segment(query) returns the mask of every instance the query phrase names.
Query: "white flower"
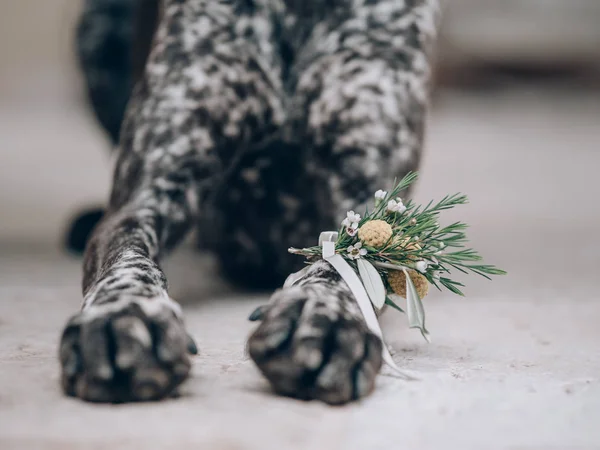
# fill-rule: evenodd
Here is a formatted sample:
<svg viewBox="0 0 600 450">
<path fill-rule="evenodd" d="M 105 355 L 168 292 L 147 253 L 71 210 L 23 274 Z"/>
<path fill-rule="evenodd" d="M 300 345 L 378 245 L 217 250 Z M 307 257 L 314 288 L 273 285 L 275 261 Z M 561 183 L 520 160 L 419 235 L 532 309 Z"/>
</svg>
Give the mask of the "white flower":
<svg viewBox="0 0 600 450">
<path fill-rule="evenodd" d="M 360 222 L 361 218 L 359 214 L 355 213 L 353 212 L 355 211 L 348 211 L 347 213 L 347 217 L 352 223 L 356 223 Z"/>
<path fill-rule="evenodd" d="M 379 206 L 383 200 L 384 200 L 387 195 L 387 192 L 380 189 L 380 190 L 377 191 L 374 196 L 375 198 L 375 206 Z"/>
<path fill-rule="evenodd" d="M 391 213 L 402 213 L 407 210 L 406 209 L 400 198 L 395 199 L 397 200 L 392 200 L 388 201 L 387 207 L 387 211 Z"/>
<path fill-rule="evenodd" d="M 440 241 L 438 245 L 439 248 L 442 249 L 445 247 L 445 243 Z"/>
<path fill-rule="evenodd" d="M 429 264 L 425 261 L 418 261 L 415 265 L 415 267 L 419 272 L 424 273 L 426 272 L 428 265 Z"/>
<path fill-rule="evenodd" d="M 355 223 L 357 227 L 361 219 L 360 215 L 355 213 L 354 211 L 349 211 L 347 212 L 347 216 L 342 222 L 342 226 L 349 227 L 353 226 Z"/>
<path fill-rule="evenodd" d="M 348 235 L 352 236 L 356 235 L 359 224 L 361 219 L 359 214 L 354 213 L 354 211 L 348 211 L 347 216 L 342 222 L 342 226 L 344 226 Z"/>
<path fill-rule="evenodd" d="M 375 196 L 375 199 L 382 200 L 387 196 L 387 192 L 380 189 L 380 190 L 377 191 L 374 196 Z"/>
<path fill-rule="evenodd" d="M 354 236 L 357 234 L 358 228 L 358 223 L 353 223 L 348 228 L 347 226 L 346 231 L 349 236 Z"/>
<path fill-rule="evenodd" d="M 366 255 L 367 254 L 367 250 L 362 248 L 362 244 L 363 243 L 359 242 L 357 243 L 349 246 L 347 250 L 351 259 L 358 259 L 362 256 Z"/>
</svg>

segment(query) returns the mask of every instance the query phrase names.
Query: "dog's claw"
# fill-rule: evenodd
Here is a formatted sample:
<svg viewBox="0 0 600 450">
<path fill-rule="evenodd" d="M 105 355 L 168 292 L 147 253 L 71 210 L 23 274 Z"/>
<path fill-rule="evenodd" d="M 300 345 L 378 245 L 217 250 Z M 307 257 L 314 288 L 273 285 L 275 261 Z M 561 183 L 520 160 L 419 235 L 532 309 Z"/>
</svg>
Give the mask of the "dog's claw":
<svg viewBox="0 0 600 450">
<path fill-rule="evenodd" d="M 249 315 L 248 320 L 250 321 L 262 321 L 264 318 L 266 312 L 267 306 L 268 305 L 262 305 L 258 307 Z"/>
<path fill-rule="evenodd" d="M 189 353 L 193 355 L 197 355 L 198 353 L 198 348 L 193 337 L 189 334 L 187 336 L 188 341 L 187 344 L 187 349 Z"/>
</svg>

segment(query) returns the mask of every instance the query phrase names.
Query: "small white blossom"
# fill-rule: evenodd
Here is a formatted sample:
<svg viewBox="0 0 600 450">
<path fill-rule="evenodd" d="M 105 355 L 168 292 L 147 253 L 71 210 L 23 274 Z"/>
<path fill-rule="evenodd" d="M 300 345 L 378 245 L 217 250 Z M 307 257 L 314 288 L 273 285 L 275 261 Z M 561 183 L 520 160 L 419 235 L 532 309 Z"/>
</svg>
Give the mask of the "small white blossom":
<svg viewBox="0 0 600 450">
<path fill-rule="evenodd" d="M 425 261 L 418 261 L 415 265 L 415 267 L 419 272 L 424 273 L 426 272 L 428 265 L 429 264 Z"/>
<path fill-rule="evenodd" d="M 348 211 L 347 216 L 347 217 L 352 223 L 356 223 L 360 222 L 361 218 L 361 216 L 353 211 Z"/>
<path fill-rule="evenodd" d="M 442 249 L 445 247 L 445 243 L 440 241 L 438 245 L 439 248 Z"/>
<path fill-rule="evenodd" d="M 361 218 L 359 214 L 357 214 L 353 211 L 348 211 L 347 216 L 342 222 L 342 226 L 346 227 L 346 232 L 351 236 L 355 235 L 359 225 Z"/>
<path fill-rule="evenodd" d="M 406 209 L 406 208 L 402 202 L 401 199 L 397 198 L 396 200 L 392 200 L 388 201 L 387 207 L 387 211 L 393 213 L 400 213 L 400 214 L 407 210 Z"/>
<path fill-rule="evenodd" d="M 357 234 L 358 228 L 358 223 L 353 223 L 348 228 L 347 226 L 346 231 L 349 236 L 354 236 Z"/>
<path fill-rule="evenodd" d="M 367 254 L 367 250 L 363 248 L 362 249 L 362 244 L 363 243 L 359 242 L 357 243 L 349 246 L 347 250 L 351 259 L 358 259 L 362 256 L 366 255 Z"/>
<path fill-rule="evenodd" d="M 387 192 L 380 189 L 380 190 L 377 191 L 374 196 L 375 196 L 375 199 L 382 200 L 387 196 Z"/>
</svg>

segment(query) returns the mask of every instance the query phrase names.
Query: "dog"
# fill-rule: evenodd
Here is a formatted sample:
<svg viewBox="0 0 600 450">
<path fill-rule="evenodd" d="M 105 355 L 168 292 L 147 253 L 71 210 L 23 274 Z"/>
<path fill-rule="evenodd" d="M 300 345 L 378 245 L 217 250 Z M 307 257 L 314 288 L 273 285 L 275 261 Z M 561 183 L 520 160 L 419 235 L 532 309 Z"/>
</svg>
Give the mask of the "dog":
<svg viewBox="0 0 600 450">
<path fill-rule="evenodd" d="M 437 0 L 162 0 L 87 0 L 78 32 L 79 54 L 94 111 L 114 142 L 118 143 L 112 190 L 106 212 L 89 239 L 83 259 L 83 308 L 67 322 L 60 342 L 63 392 L 87 401 L 112 402 L 155 400 L 172 395 L 190 373 L 190 354 L 197 350 L 185 327 L 180 306 L 169 295 L 160 260 L 196 226 L 208 248 L 217 253 L 224 276 L 236 283 L 276 287 L 303 262 L 287 252 L 288 247 L 312 246 L 322 230 L 336 229 L 348 210 L 367 203 L 380 186 L 419 167 L 439 10 Z M 348 286 L 328 263 L 319 260 L 294 286 L 277 289 L 266 306 L 253 315 L 260 323 L 247 342 L 249 354 L 277 394 L 340 405 L 369 395 L 382 363 L 382 341 L 370 331 Z"/>
</svg>

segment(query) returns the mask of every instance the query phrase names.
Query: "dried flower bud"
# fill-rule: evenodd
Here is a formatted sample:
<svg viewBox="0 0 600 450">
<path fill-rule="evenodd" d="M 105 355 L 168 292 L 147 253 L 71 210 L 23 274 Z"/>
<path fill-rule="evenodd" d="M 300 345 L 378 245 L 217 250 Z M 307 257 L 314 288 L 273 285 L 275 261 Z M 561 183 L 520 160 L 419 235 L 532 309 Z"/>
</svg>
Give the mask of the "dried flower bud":
<svg viewBox="0 0 600 450">
<path fill-rule="evenodd" d="M 389 270 L 387 279 L 394 292 L 404 298 L 406 298 L 406 277 L 404 271 L 400 270 Z M 428 293 L 429 287 L 429 283 L 426 278 L 415 270 L 408 270 L 408 273 L 415 287 L 420 298 L 424 298 Z"/>
<path fill-rule="evenodd" d="M 366 245 L 376 248 L 380 248 L 384 246 L 392 236 L 393 232 L 391 226 L 386 222 L 382 220 L 373 220 L 367 222 L 360 227 L 358 231 L 358 238 Z"/>
</svg>

